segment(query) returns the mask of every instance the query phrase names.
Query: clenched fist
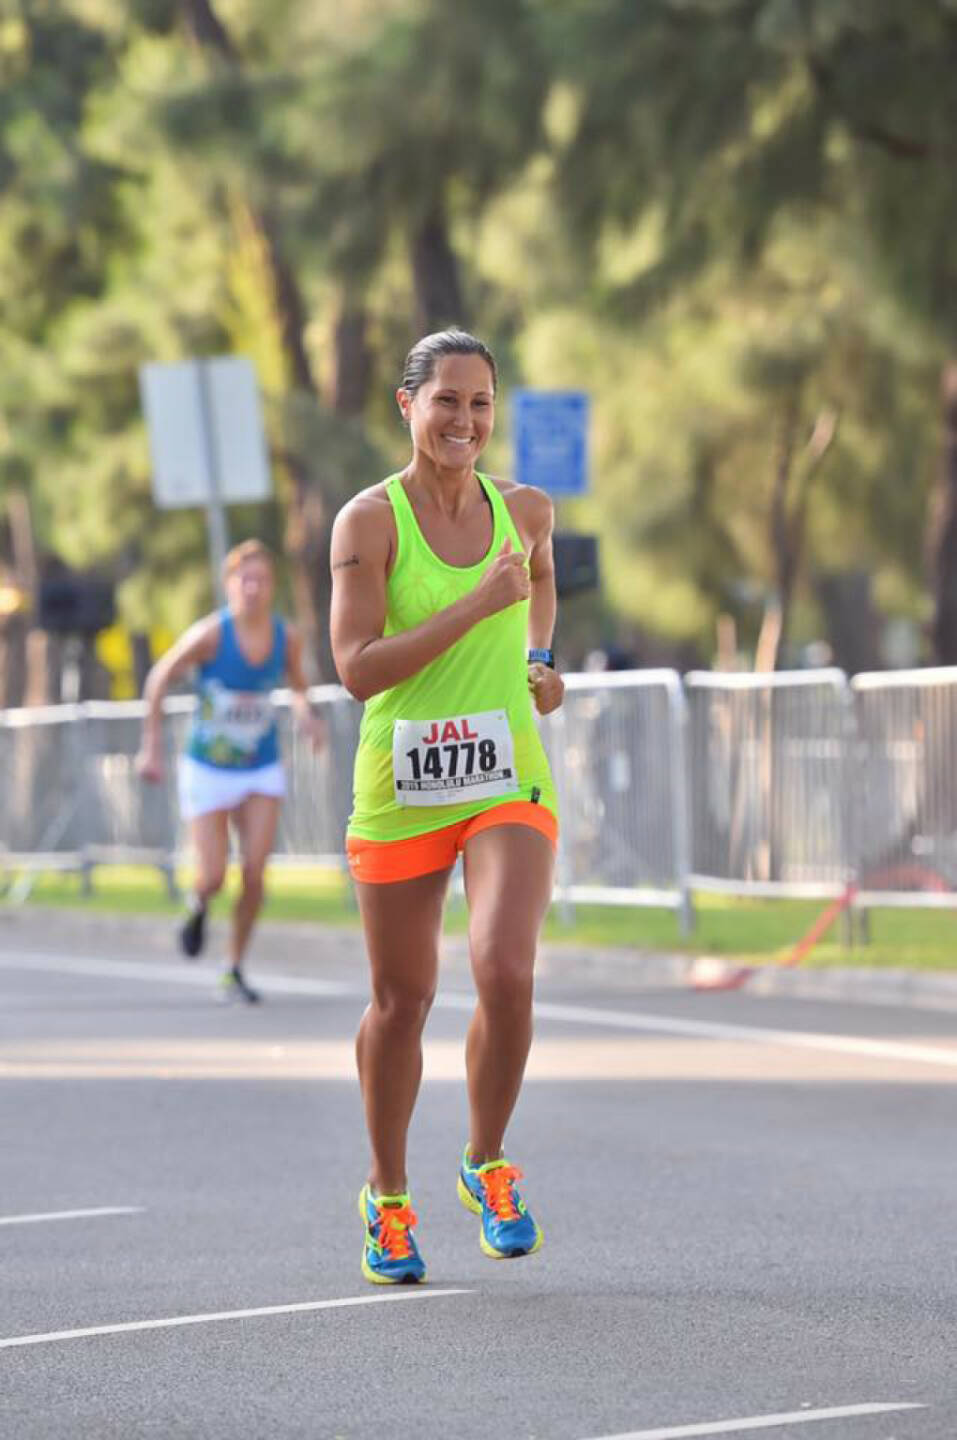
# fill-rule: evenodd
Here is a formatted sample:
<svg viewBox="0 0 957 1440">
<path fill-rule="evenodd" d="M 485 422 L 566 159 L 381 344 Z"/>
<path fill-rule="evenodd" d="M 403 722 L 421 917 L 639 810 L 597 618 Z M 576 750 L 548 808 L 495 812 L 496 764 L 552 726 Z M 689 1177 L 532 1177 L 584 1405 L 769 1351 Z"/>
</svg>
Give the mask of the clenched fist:
<svg viewBox="0 0 957 1440">
<path fill-rule="evenodd" d="M 539 662 L 534 662 L 528 666 L 528 683 L 538 714 L 547 715 L 561 706 L 564 694 L 564 684 L 559 674 L 553 669 Z"/>
<path fill-rule="evenodd" d="M 143 780 L 152 784 L 159 784 L 164 778 L 164 765 L 163 748 L 161 742 L 144 742 L 134 761 L 135 773 Z"/>
<path fill-rule="evenodd" d="M 526 555 L 521 551 L 513 552 L 510 537 L 506 537 L 501 550 L 485 572 L 474 593 L 483 617 L 488 617 L 530 596 L 530 582 Z"/>
</svg>

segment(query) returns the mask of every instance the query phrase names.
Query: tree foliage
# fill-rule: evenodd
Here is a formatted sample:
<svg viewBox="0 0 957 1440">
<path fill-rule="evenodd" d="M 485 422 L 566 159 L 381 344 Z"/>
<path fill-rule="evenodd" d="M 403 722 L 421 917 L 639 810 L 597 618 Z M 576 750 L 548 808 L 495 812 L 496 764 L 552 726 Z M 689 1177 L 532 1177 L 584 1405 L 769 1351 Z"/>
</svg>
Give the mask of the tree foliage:
<svg viewBox="0 0 957 1440">
<path fill-rule="evenodd" d="M 202 516 L 154 510 L 136 378 L 142 362 L 236 349 L 253 357 L 266 401 L 277 500 L 233 516 L 235 532 L 261 531 L 288 555 L 288 600 L 306 622 L 317 671 L 327 673 L 325 543 L 336 506 L 402 460 L 404 441 L 390 401 L 403 354 L 419 331 L 451 322 L 470 323 L 498 347 L 504 382 L 588 388 L 594 397 L 593 493 L 561 515 L 602 535 L 607 602 L 594 623 L 647 631 L 711 655 L 716 616 L 730 612 L 751 644 L 769 598 L 785 603 L 793 654 L 827 625 L 819 590 L 830 573 L 866 569 L 883 613 L 934 620 L 938 654 L 957 659 L 957 447 L 940 467 L 941 380 L 957 350 L 957 191 L 952 183 L 957 142 L 957 4 L 941 0 L 603 0 L 493 0 L 479 8 L 441 0 L 6 0 L 0 12 L 0 494 L 27 497 L 39 548 L 115 577 L 125 624 L 181 626 L 210 601 Z M 506 406 L 490 463 L 509 467 Z M 926 547 L 928 508 L 938 520 Z"/>
</svg>

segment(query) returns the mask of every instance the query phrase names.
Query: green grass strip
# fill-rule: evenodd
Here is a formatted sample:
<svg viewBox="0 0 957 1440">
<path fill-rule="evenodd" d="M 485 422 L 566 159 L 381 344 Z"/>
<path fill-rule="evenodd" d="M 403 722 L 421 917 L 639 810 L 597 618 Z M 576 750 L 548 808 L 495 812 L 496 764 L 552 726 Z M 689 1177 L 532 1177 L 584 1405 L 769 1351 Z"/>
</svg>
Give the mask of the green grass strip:
<svg viewBox="0 0 957 1440">
<path fill-rule="evenodd" d="M 696 928 L 690 936 L 682 936 L 676 915 L 667 909 L 553 905 L 544 927 L 546 939 L 582 946 L 632 947 L 642 950 L 716 955 L 757 963 L 782 962 L 824 909 L 825 901 L 756 900 L 701 894 L 695 896 Z M 882 908 L 869 912 L 870 941 L 864 944 L 860 919 L 855 919 L 855 944 L 843 943 L 844 925 L 840 919 L 805 960 L 806 966 L 855 965 L 957 970 L 957 911 Z M 89 913 L 178 915 L 181 906 L 168 896 L 163 878 L 154 868 L 131 866 L 98 866 L 91 876 L 91 892 L 85 895 L 81 877 L 69 874 L 43 874 L 37 877 L 28 901 L 31 906 L 75 907 Z M 338 870 L 273 866 L 269 873 L 264 919 L 334 926 L 358 926 L 358 915 L 347 877 Z M 466 919 L 463 899 L 451 897 L 445 922 L 450 933 L 463 933 Z M 212 914 L 226 915 L 236 892 L 237 875 L 233 867 L 225 892 L 213 902 Z M 186 890 L 190 875 L 185 871 L 176 878 Z"/>
</svg>

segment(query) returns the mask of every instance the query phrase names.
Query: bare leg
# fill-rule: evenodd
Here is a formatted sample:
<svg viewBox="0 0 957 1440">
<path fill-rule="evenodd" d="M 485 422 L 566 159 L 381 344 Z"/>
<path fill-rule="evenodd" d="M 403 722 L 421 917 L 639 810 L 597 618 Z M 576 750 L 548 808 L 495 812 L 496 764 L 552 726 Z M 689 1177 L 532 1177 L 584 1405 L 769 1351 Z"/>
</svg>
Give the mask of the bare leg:
<svg viewBox="0 0 957 1440">
<path fill-rule="evenodd" d="M 480 1164 L 501 1155 L 505 1131 L 519 1094 L 532 1035 L 533 972 L 538 935 L 551 897 L 554 856 L 551 844 L 541 833 L 528 826 L 506 825 L 480 831 L 465 846 L 465 877 L 469 914 L 470 954 L 478 1001 L 468 1032 L 466 1053 L 470 1110 L 470 1144 L 473 1163 Z"/>
<path fill-rule="evenodd" d="M 220 810 L 206 813 L 193 819 L 190 824 L 192 846 L 196 855 L 197 870 L 194 891 L 200 905 L 205 906 L 210 898 L 222 888 L 225 879 L 228 856 L 228 811 Z"/>
<path fill-rule="evenodd" d="M 267 862 L 273 848 L 278 821 L 280 802 L 277 798 L 263 795 L 251 795 L 231 814 L 238 836 L 241 861 L 241 889 L 233 911 L 229 945 L 230 966 L 236 971 L 240 970 L 250 935 L 264 898 L 264 875 Z"/>
<path fill-rule="evenodd" d="M 370 962 L 372 998 L 359 1027 L 356 1054 L 372 1154 L 370 1181 L 375 1194 L 401 1194 L 407 1189 L 406 1160 L 407 1134 L 421 1079 L 422 1067 L 421 1036 L 435 991 L 438 966 L 438 946 L 448 869 L 414 879 L 388 884 L 356 884 L 356 888 Z"/>
</svg>

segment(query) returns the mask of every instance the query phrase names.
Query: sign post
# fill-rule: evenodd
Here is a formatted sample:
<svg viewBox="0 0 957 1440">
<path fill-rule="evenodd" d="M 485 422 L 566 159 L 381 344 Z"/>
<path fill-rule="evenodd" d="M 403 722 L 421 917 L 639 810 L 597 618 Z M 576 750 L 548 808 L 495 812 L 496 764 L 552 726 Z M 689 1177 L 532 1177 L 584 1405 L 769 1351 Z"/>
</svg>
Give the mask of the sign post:
<svg viewBox="0 0 957 1440">
<path fill-rule="evenodd" d="M 222 564 L 230 544 L 225 504 L 266 500 L 272 489 L 255 372 L 250 361 L 239 355 L 195 359 L 175 364 L 145 364 L 139 371 L 141 398 L 149 433 L 154 501 L 161 508 L 201 507 L 205 508 L 213 590 L 218 602 L 223 599 Z"/>
<path fill-rule="evenodd" d="M 210 563 L 215 595 L 219 605 L 224 602 L 223 567 L 229 547 L 228 519 L 222 497 L 222 481 L 219 471 L 219 459 L 214 430 L 215 418 L 213 409 L 208 365 L 201 360 L 196 363 L 197 384 L 207 483 L 206 513 Z"/>
</svg>

